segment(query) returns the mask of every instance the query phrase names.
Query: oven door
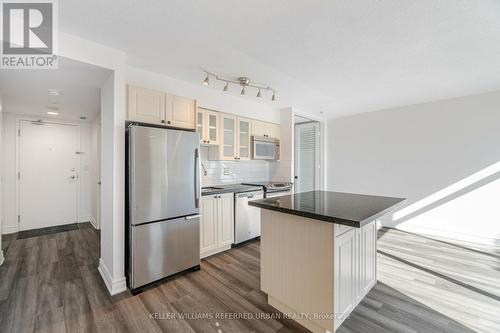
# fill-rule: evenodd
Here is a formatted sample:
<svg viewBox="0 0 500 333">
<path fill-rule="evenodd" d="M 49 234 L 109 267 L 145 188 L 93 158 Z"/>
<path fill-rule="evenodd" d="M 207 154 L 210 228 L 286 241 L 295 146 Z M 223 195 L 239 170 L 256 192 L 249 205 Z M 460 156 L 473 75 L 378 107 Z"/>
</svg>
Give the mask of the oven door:
<svg viewBox="0 0 500 333">
<path fill-rule="evenodd" d="M 252 159 L 259 160 L 271 160 L 275 161 L 279 160 L 279 141 L 266 138 L 253 137 L 252 143 Z"/>
</svg>

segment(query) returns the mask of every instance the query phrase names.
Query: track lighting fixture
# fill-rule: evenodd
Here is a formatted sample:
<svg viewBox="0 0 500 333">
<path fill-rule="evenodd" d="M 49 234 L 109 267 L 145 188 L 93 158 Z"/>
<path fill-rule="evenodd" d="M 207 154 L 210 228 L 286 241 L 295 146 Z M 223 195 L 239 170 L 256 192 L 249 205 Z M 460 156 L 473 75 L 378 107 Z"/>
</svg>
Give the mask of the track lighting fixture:
<svg viewBox="0 0 500 333">
<path fill-rule="evenodd" d="M 246 95 L 246 88 L 249 87 L 253 88 L 258 89 L 256 96 L 258 98 L 262 98 L 262 90 L 272 92 L 271 100 L 276 102 L 276 91 L 272 88 L 268 86 L 256 84 L 251 83 L 250 77 L 239 77 L 235 79 L 232 79 L 221 77 L 211 72 L 205 71 L 206 77 L 203 82 L 207 87 L 210 83 L 210 77 L 214 78 L 218 81 L 226 82 L 223 88 L 223 92 L 227 92 L 229 88 L 229 84 L 231 83 L 240 85 L 242 88 L 240 92 L 242 96 Z"/>
</svg>

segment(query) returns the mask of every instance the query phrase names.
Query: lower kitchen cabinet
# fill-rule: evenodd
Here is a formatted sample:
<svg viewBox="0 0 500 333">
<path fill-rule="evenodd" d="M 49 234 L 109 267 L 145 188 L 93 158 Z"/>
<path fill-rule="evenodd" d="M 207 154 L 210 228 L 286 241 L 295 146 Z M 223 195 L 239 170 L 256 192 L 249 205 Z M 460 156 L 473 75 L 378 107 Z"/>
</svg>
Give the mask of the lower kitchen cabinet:
<svg viewBox="0 0 500 333">
<path fill-rule="evenodd" d="M 335 325 L 336 329 L 347 316 L 359 303 L 373 286 L 376 282 L 376 236 L 377 231 L 376 227 L 377 223 L 374 221 L 360 228 L 352 228 L 348 227 L 336 228 L 334 263 L 334 307 L 336 316 Z"/>
<path fill-rule="evenodd" d="M 200 226 L 200 257 L 203 258 L 229 249 L 234 241 L 234 193 L 227 193 L 225 194 L 203 196 L 201 202 L 201 212 L 202 216 Z"/>
</svg>

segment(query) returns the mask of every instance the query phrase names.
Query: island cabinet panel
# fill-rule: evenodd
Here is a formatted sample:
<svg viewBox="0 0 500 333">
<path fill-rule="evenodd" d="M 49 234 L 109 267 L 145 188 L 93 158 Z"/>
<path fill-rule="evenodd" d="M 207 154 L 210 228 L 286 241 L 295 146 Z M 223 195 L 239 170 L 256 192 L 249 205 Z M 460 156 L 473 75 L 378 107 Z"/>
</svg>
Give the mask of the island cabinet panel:
<svg viewBox="0 0 500 333">
<path fill-rule="evenodd" d="M 361 260 L 361 269 L 362 267 L 361 276 L 361 297 L 364 297 L 368 292 L 376 283 L 376 260 L 377 256 L 376 249 L 377 232 L 376 221 L 367 225 L 361 229 L 361 252 L 359 257 Z"/>
<path fill-rule="evenodd" d="M 202 216 L 200 226 L 200 257 L 203 258 L 229 249 L 234 241 L 234 193 L 226 193 L 226 194 L 203 196 L 201 202 L 201 212 Z"/>
<path fill-rule="evenodd" d="M 352 229 L 336 237 L 335 242 L 335 252 L 334 277 L 335 313 L 341 317 L 345 317 L 353 310 L 355 303 L 356 281 L 358 280 L 356 266 L 356 254 L 355 231 Z"/>
<path fill-rule="evenodd" d="M 354 309 L 376 283 L 376 223 L 375 221 L 360 228 L 336 228 L 335 247 L 335 276 L 334 280 L 335 312 L 337 315 L 335 322 L 335 329 L 337 329 L 343 321 Z"/>
<path fill-rule="evenodd" d="M 306 313 L 310 315 L 310 319 L 294 318 L 299 323 L 314 332 L 333 331 L 334 298 L 333 284 L 334 274 L 334 224 L 262 209 L 261 214 L 261 289 L 268 294 L 268 303 L 283 313 Z M 314 318 L 315 313 L 323 317 Z"/>
</svg>

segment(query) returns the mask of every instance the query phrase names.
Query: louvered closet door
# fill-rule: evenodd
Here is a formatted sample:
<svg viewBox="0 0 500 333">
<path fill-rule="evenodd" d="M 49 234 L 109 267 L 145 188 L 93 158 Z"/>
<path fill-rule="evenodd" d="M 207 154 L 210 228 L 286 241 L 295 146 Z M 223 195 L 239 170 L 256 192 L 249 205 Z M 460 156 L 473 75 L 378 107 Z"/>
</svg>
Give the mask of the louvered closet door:
<svg viewBox="0 0 500 333">
<path fill-rule="evenodd" d="M 295 183 L 294 188 L 296 193 L 318 190 L 319 176 L 319 124 L 316 122 L 307 122 L 309 123 L 297 124 L 295 126 Z"/>
</svg>

